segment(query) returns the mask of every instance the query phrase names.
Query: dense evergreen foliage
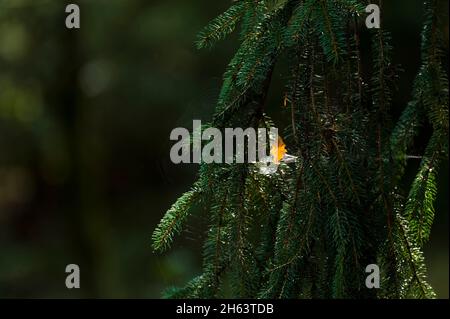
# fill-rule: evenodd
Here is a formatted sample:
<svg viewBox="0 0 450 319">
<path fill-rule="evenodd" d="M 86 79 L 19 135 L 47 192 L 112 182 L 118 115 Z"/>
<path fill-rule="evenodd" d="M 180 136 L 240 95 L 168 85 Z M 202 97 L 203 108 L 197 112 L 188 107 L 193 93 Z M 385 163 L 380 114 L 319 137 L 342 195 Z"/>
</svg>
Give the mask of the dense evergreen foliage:
<svg viewBox="0 0 450 319">
<path fill-rule="evenodd" d="M 391 102 L 398 72 L 391 60 L 393 48 L 389 32 L 383 28 L 370 30 L 372 67 L 370 78 L 363 75 L 359 33 L 366 3 L 358 0 L 236 0 L 225 13 L 215 19 L 200 33 L 197 44 L 199 48 L 210 47 L 240 26 L 240 46 L 227 69 L 214 118 L 210 124 L 216 127 L 268 127 L 273 125 L 264 107 L 275 63 L 281 59 L 288 59 L 291 73 L 284 98 L 291 124 L 283 134 L 290 153 L 299 157 L 295 164 L 282 164 L 275 175 L 261 175 L 252 164 L 201 164 L 199 178 L 191 190 L 183 195 L 164 216 L 153 235 L 154 250 L 161 251 L 168 249 L 174 236 L 181 231 L 193 205 L 200 204 L 208 208 L 210 225 L 204 245 L 204 272 L 182 288 L 167 290 L 167 297 L 213 298 L 218 297 L 281 298 L 431 298 L 435 296 L 432 288 L 427 282 L 422 248 L 429 238 L 434 216 L 433 204 L 437 193 L 436 180 L 441 160 L 448 157 L 448 81 L 441 48 L 441 26 L 437 12 L 438 0 L 425 1 L 421 54 L 422 63 L 412 90 L 413 97 L 398 120 L 392 117 Z M 420 166 L 409 190 L 404 187 L 404 174 L 410 150 L 424 125 L 432 126 L 432 133 L 422 155 Z M 367 289 L 365 267 L 374 263 L 380 266 L 382 280 L 380 289 Z M 231 287 L 231 295 L 226 295 L 224 286 Z"/>
</svg>

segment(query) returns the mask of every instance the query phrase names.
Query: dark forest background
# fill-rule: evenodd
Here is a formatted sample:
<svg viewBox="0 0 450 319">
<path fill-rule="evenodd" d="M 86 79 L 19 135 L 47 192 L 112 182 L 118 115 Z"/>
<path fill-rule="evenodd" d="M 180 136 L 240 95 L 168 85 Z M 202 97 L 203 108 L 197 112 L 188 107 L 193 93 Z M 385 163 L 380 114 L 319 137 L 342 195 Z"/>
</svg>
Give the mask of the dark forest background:
<svg viewBox="0 0 450 319">
<path fill-rule="evenodd" d="M 164 255 L 153 254 L 151 247 L 151 233 L 166 209 L 192 184 L 198 169 L 196 165 L 175 165 L 170 162 L 169 153 L 172 143 L 169 139 L 170 130 L 179 126 L 191 128 L 192 119 L 210 120 L 221 84 L 222 74 L 237 45 L 236 37 L 231 37 L 211 51 L 196 51 L 194 44 L 196 33 L 211 19 L 226 9 L 231 1 L 190 0 L 85 0 L 71 1 L 49 0 L 0 0 L 0 297 L 49 297 L 158 298 L 166 286 L 182 284 L 201 271 L 201 240 L 206 226 L 201 209 L 190 219 L 188 227 L 171 251 Z M 421 1 L 417 0 L 385 1 L 383 13 L 384 27 L 392 32 L 395 60 L 403 68 L 394 100 L 394 115 L 400 113 L 411 96 L 412 83 L 419 67 L 420 51 Z M 430 280 L 440 298 L 448 298 L 448 162 L 443 169 L 440 182 L 435 224 L 425 252 Z M 274 73 L 268 109 L 280 129 L 287 123 L 282 111 L 282 80 L 284 67 Z M 68 30 L 65 26 L 65 6 L 72 2 L 81 6 L 81 30 Z M 68 290 L 65 286 L 65 266 L 73 262 L 81 267 L 81 290 Z"/>
</svg>

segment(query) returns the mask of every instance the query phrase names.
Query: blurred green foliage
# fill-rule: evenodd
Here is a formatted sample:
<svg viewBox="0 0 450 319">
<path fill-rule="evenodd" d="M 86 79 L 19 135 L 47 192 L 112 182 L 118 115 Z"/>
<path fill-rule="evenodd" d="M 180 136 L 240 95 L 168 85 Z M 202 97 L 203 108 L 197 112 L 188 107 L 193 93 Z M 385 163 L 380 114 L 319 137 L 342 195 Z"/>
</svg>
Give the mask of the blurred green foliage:
<svg viewBox="0 0 450 319">
<path fill-rule="evenodd" d="M 158 298 L 164 287 L 185 282 L 199 272 L 201 239 L 197 236 L 206 227 L 200 216 L 191 221 L 183 237 L 171 252 L 162 256 L 153 254 L 150 244 L 152 230 L 168 207 L 192 182 L 197 169 L 194 165 L 178 166 L 169 163 L 169 132 L 176 126 L 190 127 L 193 118 L 209 121 L 217 98 L 223 71 L 235 48 L 233 37 L 211 51 L 197 51 L 194 44 L 196 33 L 214 17 L 229 5 L 229 1 L 186 0 L 86 0 L 72 1 L 46 0 L 0 0 L 0 297 L 117 297 Z M 395 99 L 399 112 L 410 98 L 411 86 L 419 64 L 420 1 L 403 0 L 385 4 L 387 27 L 392 31 L 397 62 L 405 68 Z M 448 296 L 448 179 L 440 182 L 436 223 L 426 252 L 431 283 L 441 298 Z M 81 7 L 81 30 L 65 29 L 65 6 L 73 1 Z M 64 284 L 66 264 L 77 263 L 81 269 L 81 290 L 67 290 Z M 273 117 L 282 125 L 285 120 L 276 114 L 283 97 L 272 93 L 269 98 Z"/>
</svg>

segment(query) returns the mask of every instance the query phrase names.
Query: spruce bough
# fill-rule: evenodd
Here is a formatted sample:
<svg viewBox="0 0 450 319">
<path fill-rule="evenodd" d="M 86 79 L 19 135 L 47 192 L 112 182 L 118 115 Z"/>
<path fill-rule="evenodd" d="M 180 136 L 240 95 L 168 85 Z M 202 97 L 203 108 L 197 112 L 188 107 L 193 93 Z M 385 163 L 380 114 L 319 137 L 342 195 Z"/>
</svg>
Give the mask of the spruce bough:
<svg viewBox="0 0 450 319">
<path fill-rule="evenodd" d="M 431 298 L 436 296 L 426 279 L 426 270 L 422 249 L 429 238 L 434 216 L 434 203 L 437 192 L 436 180 L 441 161 L 448 158 L 448 75 L 443 63 L 441 24 L 438 15 L 438 0 L 425 1 L 421 45 L 421 65 L 412 89 L 412 98 L 397 121 L 392 118 L 391 102 L 398 73 L 391 60 L 393 49 L 389 32 L 383 28 L 370 30 L 373 69 L 369 77 L 362 72 L 359 21 L 364 12 L 362 1 L 353 0 L 236 0 L 227 11 L 215 19 L 199 34 L 198 48 L 208 48 L 240 27 L 240 46 L 228 66 L 211 127 L 269 127 L 274 125 L 264 109 L 275 63 L 281 59 L 288 59 L 290 73 L 283 98 L 291 124 L 284 133 L 290 153 L 299 157 L 294 165 L 282 164 L 276 175 L 260 175 L 251 164 L 204 164 L 200 166 L 199 178 L 191 190 L 180 197 L 163 218 L 153 234 L 153 247 L 157 252 L 168 249 L 174 236 L 181 231 L 193 205 L 202 205 L 208 208 L 209 227 L 204 244 L 203 273 L 182 287 L 167 289 L 165 296 L 171 298 Z M 410 188 L 404 186 L 404 176 L 410 150 L 425 124 L 431 126 L 432 133 L 421 157 L 421 162 Z M 365 266 L 375 263 L 379 266 L 382 279 L 380 289 L 368 289 L 365 285 Z"/>
</svg>

